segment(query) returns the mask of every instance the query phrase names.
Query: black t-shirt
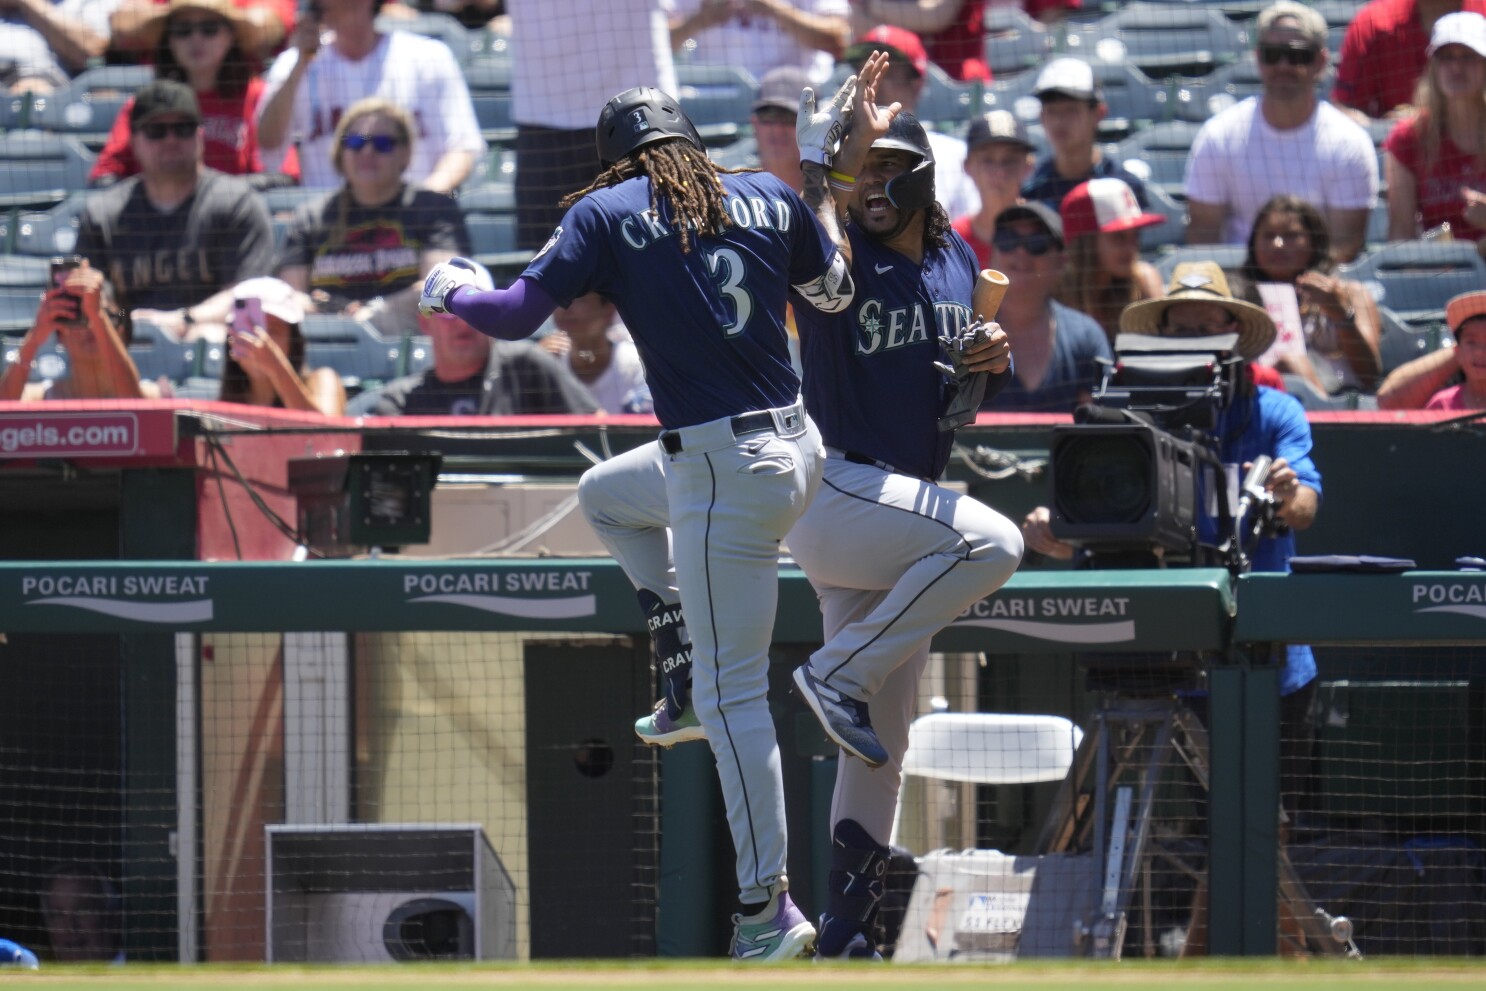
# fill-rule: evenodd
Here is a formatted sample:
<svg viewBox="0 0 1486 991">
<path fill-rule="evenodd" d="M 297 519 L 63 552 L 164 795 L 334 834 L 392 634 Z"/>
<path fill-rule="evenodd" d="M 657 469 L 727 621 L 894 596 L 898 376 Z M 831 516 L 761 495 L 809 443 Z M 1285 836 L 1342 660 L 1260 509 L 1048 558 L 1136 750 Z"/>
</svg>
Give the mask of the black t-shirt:
<svg viewBox="0 0 1486 991">
<path fill-rule="evenodd" d="M 492 353 L 486 372 L 455 382 L 440 382 L 431 368 L 423 373 L 394 380 L 382 388 L 372 415 L 386 416 L 409 415 L 492 415 L 593 413 L 600 407 L 585 385 L 574 376 L 566 364 L 536 344 L 526 341 L 496 341 L 492 341 Z"/>
<path fill-rule="evenodd" d="M 311 289 L 324 291 L 338 310 L 352 301 L 363 302 L 390 295 L 421 280 L 423 252 L 444 250 L 461 256 L 470 254 L 469 238 L 458 205 L 450 196 L 406 184 L 395 199 L 383 206 L 365 207 L 355 204 L 347 191 L 339 190 L 299 207 L 280 253 L 277 267 L 307 266 Z"/>
<path fill-rule="evenodd" d="M 244 179 L 203 168 L 193 196 L 168 212 L 159 210 L 148 200 L 140 177 L 131 177 L 92 197 L 82 215 L 76 251 L 109 276 L 124 307 L 168 310 L 193 305 L 213 294 L 247 278 L 271 274 L 273 240 L 271 223 L 265 205 Z"/>
</svg>

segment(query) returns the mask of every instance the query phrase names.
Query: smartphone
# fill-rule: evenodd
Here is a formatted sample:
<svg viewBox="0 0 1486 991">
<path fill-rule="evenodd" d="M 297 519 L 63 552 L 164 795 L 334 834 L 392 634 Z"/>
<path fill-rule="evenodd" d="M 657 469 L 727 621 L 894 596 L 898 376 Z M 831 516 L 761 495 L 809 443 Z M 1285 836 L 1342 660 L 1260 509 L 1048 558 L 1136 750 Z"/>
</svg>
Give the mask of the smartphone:
<svg viewBox="0 0 1486 991">
<path fill-rule="evenodd" d="M 80 267 L 82 260 L 81 256 L 74 255 L 65 257 L 56 257 L 51 260 L 50 267 L 49 285 L 55 288 L 61 288 L 70 273 Z"/>
<path fill-rule="evenodd" d="M 235 299 L 232 319 L 228 328 L 229 334 L 251 334 L 255 328 L 261 328 L 265 326 L 266 322 L 260 298 L 255 297 Z"/>
</svg>

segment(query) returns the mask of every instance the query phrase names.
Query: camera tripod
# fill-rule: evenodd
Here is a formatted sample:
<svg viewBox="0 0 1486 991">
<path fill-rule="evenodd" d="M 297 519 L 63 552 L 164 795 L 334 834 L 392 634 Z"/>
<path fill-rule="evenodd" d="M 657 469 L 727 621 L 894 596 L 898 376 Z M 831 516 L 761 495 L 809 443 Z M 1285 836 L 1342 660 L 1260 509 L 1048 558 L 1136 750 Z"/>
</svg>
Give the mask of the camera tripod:
<svg viewBox="0 0 1486 991">
<path fill-rule="evenodd" d="M 1105 704 L 1095 716 L 1060 787 L 1038 843 L 1038 854 L 1095 851 L 1098 901 L 1075 935 L 1083 955 L 1117 959 L 1123 954 L 1128 923 L 1137 897 L 1146 957 L 1157 955 L 1153 906 L 1155 867 L 1174 870 L 1192 880 L 1196 891 L 1187 936 L 1200 938 L 1205 952 L 1206 908 L 1206 868 L 1192 864 L 1171 841 L 1179 834 L 1156 810 L 1165 768 L 1185 766 L 1205 796 L 1209 786 L 1210 752 L 1206 729 L 1191 710 L 1175 698 L 1121 699 Z M 1352 942 L 1352 924 L 1344 917 L 1332 917 L 1313 902 L 1281 844 L 1277 866 L 1282 948 L 1294 952 L 1333 956 L 1361 956 Z"/>
</svg>

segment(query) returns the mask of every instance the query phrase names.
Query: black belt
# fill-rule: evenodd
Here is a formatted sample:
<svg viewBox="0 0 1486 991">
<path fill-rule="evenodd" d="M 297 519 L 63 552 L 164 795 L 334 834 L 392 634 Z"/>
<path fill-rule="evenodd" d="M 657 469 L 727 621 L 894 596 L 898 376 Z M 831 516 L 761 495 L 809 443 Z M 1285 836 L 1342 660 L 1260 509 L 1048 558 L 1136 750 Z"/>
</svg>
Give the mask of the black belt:
<svg viewBox="0 0 1486 991">
<path fill-rule="evenodd" d="M 880 460 L 858 452 L 834 449 L 841 459 L 853 463 L 875 467 L 881 470 L 914 478 L 934 484 L 935 480 L 917 475 Z"/>
<path fill-rule="evenodd" d="M 738 414 L 730 419 L 730 427 L 735 438 L 775 428 L 775 421 L 773 412 L 766 410 Z M 662 448 L 669 454 L 678 454 L 682 452 L 682 439 L 679 431 L 665 431 L 660 434 L 659 438 Z"/>
</svg>

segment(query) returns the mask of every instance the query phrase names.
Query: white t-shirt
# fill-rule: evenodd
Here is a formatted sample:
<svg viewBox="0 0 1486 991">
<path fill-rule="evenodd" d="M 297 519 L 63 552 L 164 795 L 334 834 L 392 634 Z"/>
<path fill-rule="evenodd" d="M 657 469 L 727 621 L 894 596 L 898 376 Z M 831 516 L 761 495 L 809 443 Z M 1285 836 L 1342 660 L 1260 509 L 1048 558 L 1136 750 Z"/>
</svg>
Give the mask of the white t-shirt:
<svg viewBox="0 0 1486 991">
<path fill-rule="evenodd" d="M 935 157 L 935 177 L 936 199 L 945 209 L 951 219 L 978 213 L 980 209 L 980 198 L 973 182 L 963 169 L 967 151 L 965 142 L 958 138 L 932 131 L 927 132 L 931 149 Z"/>
<path fill-rule="evenodd" d="M 1260 206 L 1275 194 L 1286 193 L 1298 196 L 1325 212 L 1328 208 L 1371 209 L 1379 191 L 1378 157 L 1368 132 L 1323 100 L 1309 121 L 1300 127 L 1281 131 L 1270 126 L 1262 116 L 1258 97 L 1251 97 L 1207 120 L 1194 141 L 1186 172 L 1186 192 L 1189 200 L 1229 207 L 1222 234 L 1224 243 L 1245 244 Z"/>
<path fill-rule="evenodd" d="M 736 15 L 727 21 L 695 34 L 696 49 L 688 55 L 690 61 L 700 64 L 724 63 L 743 66 L 758 81 L 768 70 L 785 65 L 794 65 L 804 70 L 812 83 L 818 86 L 829 81 L 835 66 L 834 56 L 828 52 L 806 47 L 770 16 L 754 13 Z M 794 0 L 790 5 L 815 15 L 849 16 L 849 0 Z M 676 0 L 677 15 L 684 20 L 700 8 L 703 0 Z"/>
<path fill-rule="evenodd" d="M 405 109 L 413 115 L 417 131 L 405 180 L 418 183 L 429 177 L 440 158 L 451 150 L 470 151 L 478 160 L 486 151 L 464 78 L 452 53 L 443 42 L 406 32 L 395 31 L 382 35 L 372 53 L 357 62 L 346 59 L 325 38 L 295 96 L 287 140 L 300 142 L 301 185 L 307 188 L 335 189 L 343 182 L 331 163 L 334 128 L 347 108 L 365 97 L 379 96 Z M 266 90 L 259 108 L 259 118 L 298 60 L 298 50 L 289 47 L 276 59 L 268 73 Z M 276 166 L 287 147 L 264 150 Z"/>
<path fill-rule="evenodd" d="M 677 90 L 669 37 L 670 0 L 506 0 L 511 19 L 512 115 L 516 123 L 568 130 L 593 129 L 604 104 L 615 95 L 635 86 L 652 85 L 673 96 Z"/>
<path fill-rule="evenodd" d="M 612 358 L 609 366 L 595 381 L 586 384 L 590 392 L 603 410 L 610 413 L 632 412 L 626 409 L 626 401 L 645 384 L 644 369 L 637 349 L 626 333 L 616 334 L 611 332 Z"/>
<path fill-rule="evenodd" d="M 58 60 L 45 36 L 28 22 L 18 9 L 0 13 L 0 50 L 5 60 L 13 63 L 15 77 L 20 78 L 34 77 L 49 79 L 59 86 L 66 82 L 68 74 Z M 81 24 L 103 39 L 108 39 L 111 32 L 109 19 L 121 0 L 50 0 L 57 17 L 64 22 Z"/>
</svg>

